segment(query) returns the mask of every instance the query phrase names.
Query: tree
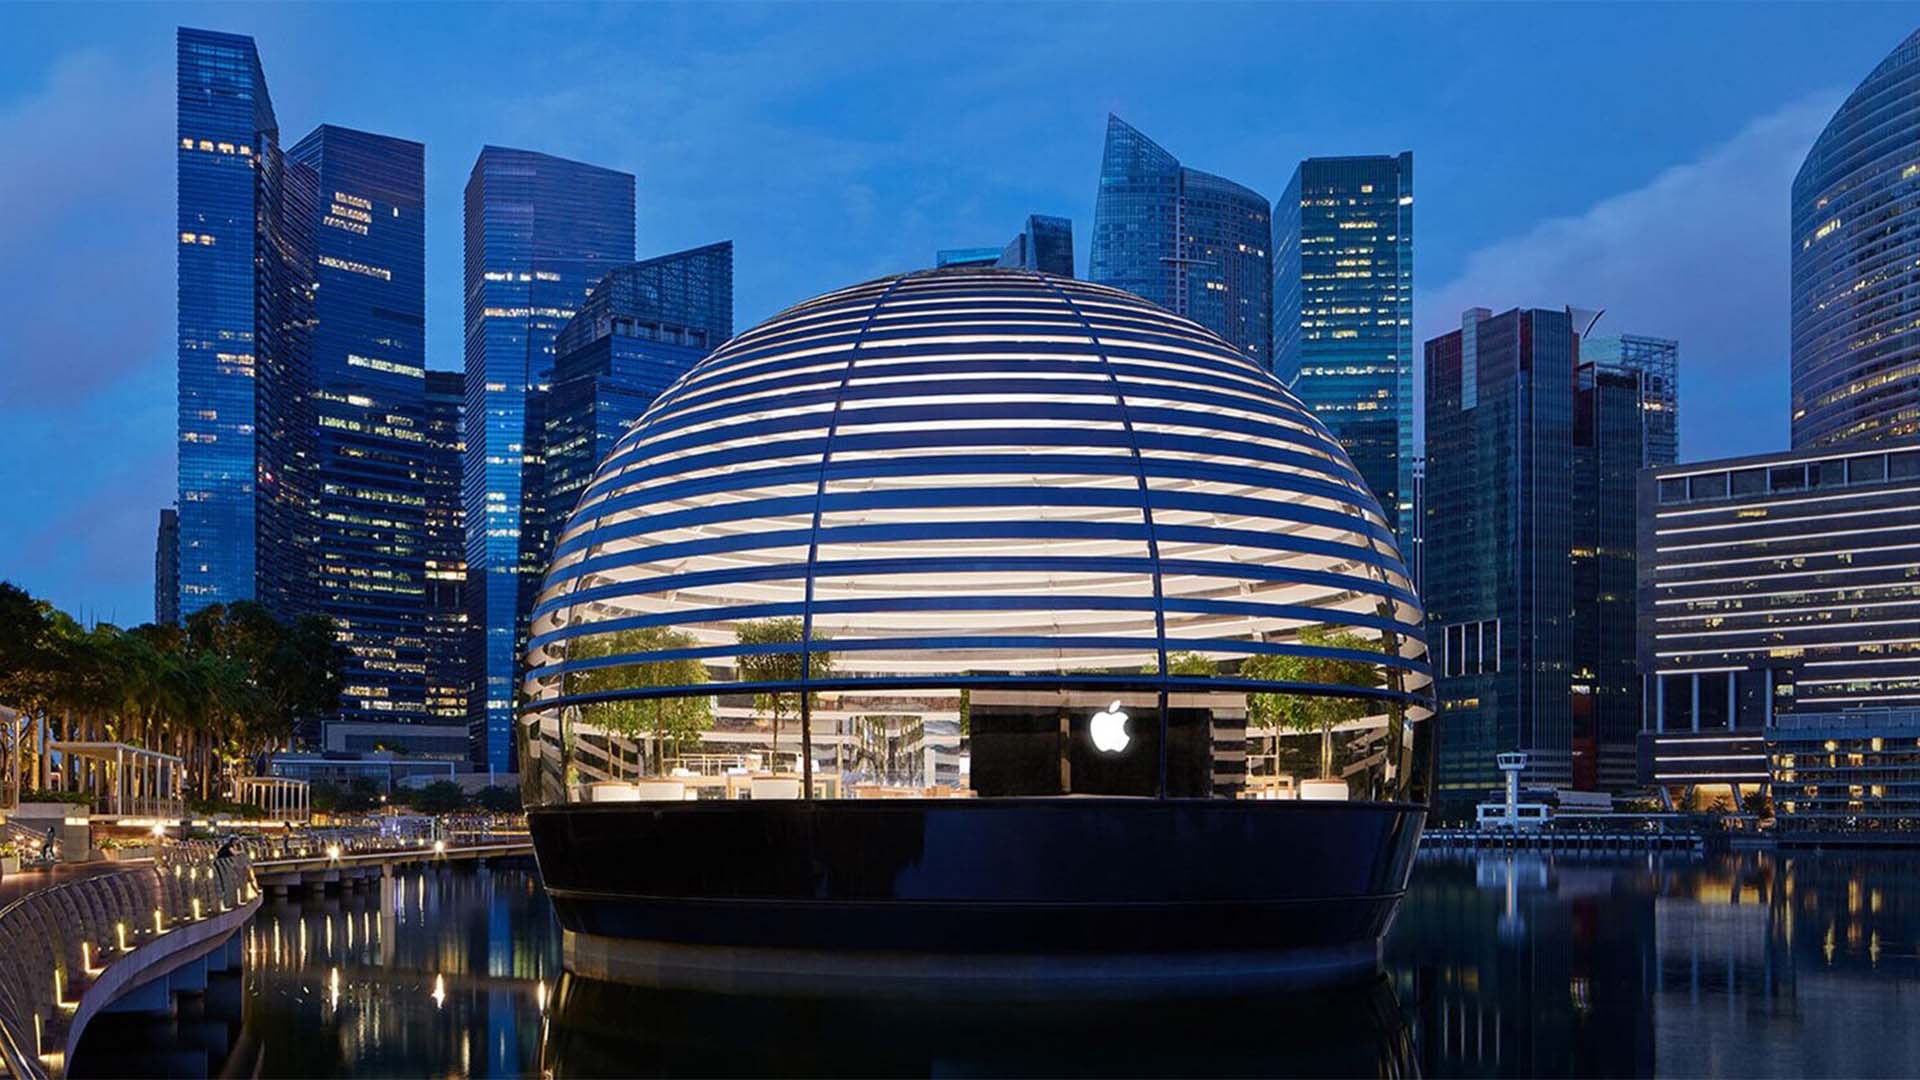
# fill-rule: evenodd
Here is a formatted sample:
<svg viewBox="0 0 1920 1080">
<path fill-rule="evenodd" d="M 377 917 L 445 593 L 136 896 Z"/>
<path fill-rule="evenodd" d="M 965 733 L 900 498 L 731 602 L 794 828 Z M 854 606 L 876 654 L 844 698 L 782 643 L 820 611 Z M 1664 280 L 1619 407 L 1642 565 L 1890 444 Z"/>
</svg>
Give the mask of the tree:
<svg viewBox="0 0 1920 1080">
<path fill-rule="evenodd" d="M 411 807 L 424 813 L 439 814 L 454 812 L 466 807 L 466 795 L 458 783 L 445 780 L 436 780 L 408 794 L 407 801 Z"/>
<path fill-rule="evenodd" d="M 1379 688 L 1382 681 L 1377 663 L 1329 655 L 1330 650 L 1379 653 L 1378 644 L 1350 632 L 1330 632 L 1323 626 L 1313 626 L 1299 631 L 1297 644 L 1316 651 L 1302 654 L 1258 654 L 1243 661 L 1239 672 L 1243 677 L 1278 682 L 1292 682 L 1322 686 Z M 1334 779 L 1332 731 L 1338 724 L 1367 715 L 1370 707 L 1368 698 L 1307 691 L 1292 693 L 1258 692 L 1248 694 L 1248 720 L 1254 726 L 1305 732 L 1321 732 L 1320 778 Z"/>
<path fill-rule="evenodd" d="M 479 790 L 475 795 L 473 801 L 478 808 L 492 813 L 510 813 L 522 809 L 522 802 L 520 794 L 512 788 L 498 785 L 489 785 Z"/>
<path fill-rule="evenodd" d="M 1200 677 L 1209 677 L 1217 674 L 1217 665 L 1214 661 L 1199 653 L 1188 651 L 1168 654 L 1167 659 L 1168 674 L 1172 676 Z M 1157 672 L 1157 664 L 1144 669 L 1149 675 Z"/>
<path fill-rule="evenodd" d="M 737 624 L 735 630 L 737 643 L 743 647 L 761 647 L 751 651 L 744 651 L 735 657 L 742 682 L 798 685 L 802 680 L 803 662 L 809 678 L 831 677 L 835 661 L 830 652 L 813 648 L 804 662 L 801 649 L 793 647 L 803 641 L 803 621 L 796 617 L 744 621 Z M 755 693 L 755 710 L 771 716 L 773 757 L 776 770 L 781 722 L 785 715 L 798 715 L 803 707 L 798 689 L 761 691 Z M 821 635 L 814 635 L 813 641 L 825 640 Z"/>
<path fill-rule="evenodd" d="M 705 694 L 591 702 L 582 707 L 582 719 L 596 727 L 634 739 L 644 733 L 650 735 L 652 762 L 648 775 L 661 775 L 669 746 L 677 755 L 683 742 L 697 739 L 712 726 L 711 701 Z M 618 664 L 567 673 L 564 692 L 569 695 L 633 689 L 669 689 L 699 686 L 709 681 L 705 665 L 697 657 Z M 568 661 L 646 655 L 694 648 L 698 643 L 689 635 L 657 626 L 586 635 L 569 640 L 567 650 Z"/>
</svg>

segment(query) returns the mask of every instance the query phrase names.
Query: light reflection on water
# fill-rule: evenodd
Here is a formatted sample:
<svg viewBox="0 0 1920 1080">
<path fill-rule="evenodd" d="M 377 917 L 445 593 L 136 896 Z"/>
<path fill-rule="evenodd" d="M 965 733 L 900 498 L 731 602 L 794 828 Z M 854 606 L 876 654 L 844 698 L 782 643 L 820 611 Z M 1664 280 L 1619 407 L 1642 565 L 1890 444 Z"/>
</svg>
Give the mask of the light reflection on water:
<svg viewBox="0 0 1920 1080">
<path fill-rule="evenodd" d="M 454 869 L 397 876 L 383 889 L 268 904 L 247 928 L 244 1018 L 237 1051 L 264 1076 L 421 1075 L 520 1076 L 532 1071 L 537 1060 L 542 1005 L 559 972 L 559 929 L 530 869 Z"/>
<path fill-rule="evenodd" d="M 246 931 L 247 969 L 234 1002 L 227 1069 L 261 1075 L 558 1075 L 1056 1073 L 1504 1076 L 1603 1075 L 1920 1075 L 1920 856 L 1835 853 L 1613 856 L 1424 854 L 1387 947 L 1387 977 L 1372 987 L 1340 994 L 1167 1003 L 1149 1007 L 965 1008 L 837 999 L 797 1002 L 642 991 L 560 977 L 558 929 L 529 869 L 445 870 L 400 878 L 385 892 L 270 904 Z M 186 1020 L 140 1035 L 159 1045 L 188 1033 Z M 209 990 L 202 1026 L 216 1018 L 218 992 Z"/>
</svg>

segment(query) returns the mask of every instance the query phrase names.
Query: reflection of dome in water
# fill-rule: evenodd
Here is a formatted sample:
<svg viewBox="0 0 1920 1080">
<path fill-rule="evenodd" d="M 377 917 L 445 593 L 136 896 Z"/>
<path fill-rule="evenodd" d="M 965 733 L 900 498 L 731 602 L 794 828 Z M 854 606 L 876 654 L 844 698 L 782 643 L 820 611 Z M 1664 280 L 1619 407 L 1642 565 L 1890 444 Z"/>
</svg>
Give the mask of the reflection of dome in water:
<svg viewBox="0 0 1920 1080">
<path fill-rule="evenodd" d="M 561 536 L 533 614 L 521 730 L 528 803 L 567 812 L 569 844 L 626 836 L 664 861 L 725 859 L 709 843 L 820 845 L 849 798 L 912 813 L 912 819 L 864 815 L 844 839 L 863 848 L 858 867 L 761 867 L 743 896 L 924 895 L 936 899 L 1087 901 L 1272 897 L 1272 869 L 1230 883 L 1191 864 L 1222 854 L 1181 831 L 1229 830 L 1237 863 L 1285 855 L 1314 808 L 1319 845 L 1303 844 L 1290 876 L 1358 895 L 1397 894 L 1425 790 L 1430 681 L 1418 602 L 1380 511 L 1337 443 L 1276 380 L 1205 329 L 1119 290 L 1025 272 L 969 269 L 891 277 L 812 299 L 733 339 L 666 391 L 602 464 Z M 1056 878 L 1110 848 L 1085 844 L 1119 813 L 1112 802 L 1075 803 L 1040 829 L 987 796 L 1162 796 L 1132 809 L 1170 851 L 1140 872 L 1181 876 L 1180 882 Z M 672 871 L 623 869 L 609 888 L 673 896 L 717 887 L 682 864 Z M 1031 856 L 1060 843 L 1054 874 L 978 862 L 983 829 Z M 686 935 L 645 918 L 596 933 L 681 940 Z M 721 824 L 720 810 L 786 821 L 791 835 Z M 1380 850 L 1352 867 L 1341 843 Z"/>
</svg>

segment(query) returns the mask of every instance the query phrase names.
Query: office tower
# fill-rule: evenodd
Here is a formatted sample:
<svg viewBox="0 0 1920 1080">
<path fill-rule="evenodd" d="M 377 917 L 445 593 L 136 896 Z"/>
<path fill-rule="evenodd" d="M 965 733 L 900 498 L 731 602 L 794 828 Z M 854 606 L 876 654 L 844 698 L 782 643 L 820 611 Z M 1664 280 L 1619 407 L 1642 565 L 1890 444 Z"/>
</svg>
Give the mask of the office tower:
<svg viewBox="0 0 1920 1080">
<path fill-rule="evenodd" d="M 1009 268 L 1031 269 L 1061 277 L 1074 277 L 1074 257 L 1071 219 L 1042 215 L 1030 215 L 1024 227 L 1002 250 L 994 265 Z"/>
<path fill-rule="evenodd" d="M 546 534 L 557 542 L 585 486 L 616 443 L 655 398 L 697 362 L 732 336 L 733 283 L 731 240 L 618 267 L 597 284 L 583 307 L 557 335 L 554 378 L 546 412 L 543 452 L 546 490 L 540 501 L 548 514 Z"/>
<path fill-rule="evenodd" d="M 464 377 L 461 372 L 430 370 L 425 372 L 424 419 L 424 507 L 422 541 L 425 600 L 425 705 L 432 722 L 466 724 L 469 693 L 464 508 L 461 478 L 464 465 Z"/>
<path fill-rule="evenodd" d="M 1586 336 L 1582 342 L 1582 357 L 1600 366 L 1639 374 L 1644 392 L 1646 451 L 1644 457 L 1646 466 L 1672 465 L 1678 458 L 1678 341 L 1670 339 L 1628 334 L 1609 336 Z"/>
<path fill-rule="evenodd" d="M 1871 827 L 1881 819 L 1920 818 L 1913 747 L 1920 730 L 1920 601 L 1914 587 L 1914 568 L 1920 565 L 1920 441 L 1908 439 L 1747 456 L 1652 469 L 1641 475 L 1638 537 L 1639 657 L 1645 693 L 1640 762 L 1643 783 L 1675 786 L 1773 783 L 1773 800 L 1783 828 Z"/>
<path fill-rule="evenodd" d="M 162 625 L 176 625 L 180 622 L 179 601 L 179 530 L 178 511 L 173 508 L 162 508 L 160 512 L 156 536 L 154 602 L 154 623 Z"/>
<path fill-rule="evenodd" d="M 1920 31 L 1916 31 L 1888 55 L 1841 105 L 1809 151 L 1793 183 L 1791 198 L 1792 376 L 1792 443 L 1797 449 L 1858 440 L 1903 439 L 1920 433 L 1920 292 L 1912 269 L 1920 243 L 1920 52 Z"/>
<path fill-rule="evenodd" d="M 342 658 L 342 690 L 336 718 L 349 722 L 425 720 L 424 495 L 424 148 L 420 143 L 323 124 L 286 152 L 288 167 L 309 170 L 319 193 L 312 230 L 314 296 L 309 340 L 313 569 L 309 590 L 309 609 L 332 619 Z"/>
<path fill-rule="evenodd" d="M 539 443 L 544 426 L 544 397 L 552 375 L 555 336 L 584 303 L 592 285 L 616 266 L 634 261 L 634 176 L 529 151 L 487 146 L 477 158 L 465 190 L 465 503 L 467 589 L 474 684 L 468 706 L 476 762 L 494 771 L 515 770 L 512 717 L 517 668 L 524 645 L 526 616 L 547 557 Z"/>
<path fill-rule="evenodd" d="M 1417 594 L 1423 585 L 1425 570 L 1425 549 L 1426 463 L 1423 446 L 1421 455 L 1414 459 L 1412 471 L 1412 517 L 1408 531 L 1412 540 L 1405 549 L 1407 563 Z"/>
<path fill-rule="evenodd" d="M 1000 249 L 985 247 L 946 249 L 936 252 L 936 267 L 993 267 L 1036 270 L 1062 277 L 1074 277 L 1074 259 L 1071 219 L 1044 215 L 1030 215 L 1021 231 Z"/>
<path fill-rule="evenodd" d="M 286 167 L 279 148 L 277 123 L 253 41 L 243 36 L 183 28 L 177 34 L 178 479 L 180 610 L 184 617 L 212 604 L 257 599 L 282 617 L 300 612 L 308 574 L 307 513 L 306 336 L 312 313 L 311 216 L 317 192 L 306 170 Z"/>
<path fill-rule="evenodd" d="M 1530 753 L 1529 782 L 1568 787 L 1625 786 L 1631 775 L 1638 692 L 1633 682 L 1632 544 L 1619 535 L 1633 521 L 1634 479 L 1643 451 L 1641 389 L 1637 377 L 1584 362 L 1570 311 L 1470 309 L 1460 329 L 1426 343 L 1427 412 L 1423 589 L 1430 635 L 1439 645 L 1438 695 L 1445 726 L 1437 782 L 1451 814 L 1499 786 L 1495 754 L 1519 749 Z"/>
<path fill-rule="evenodd" d="M 1268 202 L 1261 194 L 1217 176 L 1182 166 L 1173 155 L 1118 118 L 1110 114 L 1095 211 L 1088 279 L 1126 290 L 1203 325 L 1264 366 L 1270 366 L 1272 294 L 1271 226 Z"/>
<path fill-rule="evenodd" d="M 1414 444 L 1413 251 L 1413 154 L 1306 159 L 1299 164 L 1273 213 L 1274 372 L 1314 411 L 1342 443 L 1400 535 L 1403 550 L 1411 546 L 1412 466 L 1420 451 Z"/>
</svg>

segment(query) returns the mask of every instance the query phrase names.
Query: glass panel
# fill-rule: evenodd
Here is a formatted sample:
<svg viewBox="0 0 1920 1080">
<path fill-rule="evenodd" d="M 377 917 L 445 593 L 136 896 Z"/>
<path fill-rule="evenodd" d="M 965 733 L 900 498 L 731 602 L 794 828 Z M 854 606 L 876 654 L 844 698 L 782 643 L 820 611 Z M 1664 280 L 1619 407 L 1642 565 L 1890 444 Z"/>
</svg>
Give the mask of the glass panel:
<svg viewBox="0 0 1920 1080">
<path fill-rule="evenodd" d="M 1767 491 L 1766 470 L 1756 468 L 1737 471 L 1731 474 L 1732 491 L 1735 496 L 1762 494 Z"/>
<path fill-rule="evenodd" d="M 1864 483 L 1877 482 L 1886 478 L 1886 459 L 1880 456 L 1850 458 L 1847 463 L 1848 478 L 1850 483 Z"/>
<path fill-rule="evenodd" d="M 1724 472 L 1691 477 L 1689 481 L 1690 496 L 1695 499 L 1714 499 L 1725 498 L 1728 493 L 1728 476 Z"/>
</svg>

